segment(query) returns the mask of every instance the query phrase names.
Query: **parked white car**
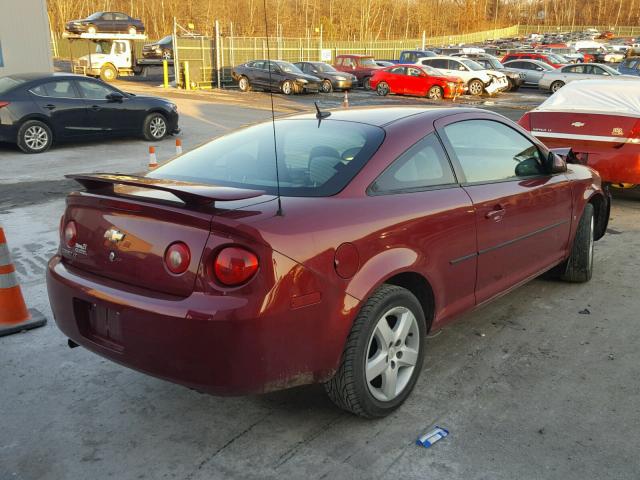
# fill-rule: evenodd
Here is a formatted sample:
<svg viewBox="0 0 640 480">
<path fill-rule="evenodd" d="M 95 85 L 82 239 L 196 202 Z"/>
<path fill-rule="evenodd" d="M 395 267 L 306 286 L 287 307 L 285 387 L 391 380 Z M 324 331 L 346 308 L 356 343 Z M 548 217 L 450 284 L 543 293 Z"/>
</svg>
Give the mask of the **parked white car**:
<svg viewBox="0 0 640 480">
<path fill-rule="evenodd" d="M 569 65 L 552 71 L 545 72 L 539 81 L 539 89 L 549 90 L 554 93 L 566 84 L 576 80 L 597 79 L 602 80 L 608 77 L 623 80 L 640 81 L 640 77 L 629 75 L 624 75 L 607 65 L 592 63 L 581 63 Z"/>
<path fill-rule="evenodd" d="M 493 70 L 487 70 L 475 61 L 467 58 L 444 56 L 426 57 L 420 58 L 414 63 L 417 65 L 426 65 L 436 69 L 448 76 L 455 76 L 463 79 L 467 86 L 468 92 L 472 95 L 477 96 L 481 95 L 485 91 L 489 94 L 494 94 L 509 89 L 509 84 L 508 79 L 503 73 Z"/>
</svg>

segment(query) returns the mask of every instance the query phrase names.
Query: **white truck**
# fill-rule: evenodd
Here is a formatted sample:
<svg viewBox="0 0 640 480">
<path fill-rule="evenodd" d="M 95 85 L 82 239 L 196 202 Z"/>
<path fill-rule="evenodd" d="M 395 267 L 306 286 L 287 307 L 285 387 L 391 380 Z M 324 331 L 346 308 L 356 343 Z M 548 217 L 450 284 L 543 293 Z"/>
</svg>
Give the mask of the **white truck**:
<svg viewBox="0 0 640 480">
<path fill-rule="evenodd" d="M 162 59 L 137 59 L 134 40 L 145 40 L 147 36 L 139 34 L 116 34 L 96 33 L 92 34 L 84 33 L 79 35 L 66 33 L 65 37 L 71 40 L 90 40 L 88 53 L 75 59 L 71 58 L 72 69 L 73 73 L 98 77 L 107 82 L 111 82 L 120 76 L 131 76 L 145 72 L 145 67 L 162 65 Z"/>
</svg>

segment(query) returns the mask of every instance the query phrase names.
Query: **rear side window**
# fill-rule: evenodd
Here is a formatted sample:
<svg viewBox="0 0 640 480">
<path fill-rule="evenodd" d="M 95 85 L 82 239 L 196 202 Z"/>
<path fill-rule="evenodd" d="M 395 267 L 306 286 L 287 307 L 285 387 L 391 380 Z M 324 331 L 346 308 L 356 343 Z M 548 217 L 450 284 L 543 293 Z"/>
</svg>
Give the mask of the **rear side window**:
<svg viewBox="0 0 640 480">
<path fill-rule="evenodd" d="M 447 69 L 449 68 L 449 64 L 448 60 L 444 59 L 431 59 L 433 60 L 423 61 L 423 64 L 429 65 L 435 68 L 442 69 Z"/>
<path fill-rule="evenodd" d="M 78 97 L 71 81 L 52 81 L 40 85 L 31 89 L 31 92 L 42 97 L 65 98 L 78 98 Z"/>
<path fill-rule="evenodd" d="M 405 74 L 405 67 L 395 67 L 389 70 L 389 72 L 393 74 L 396 74 L 401 75 Z"/>
<path fill-rule="evenodd" d="M 302 196 L 313 197 L 334 195 L 344 188 L 374 154 L 384 139 L 384 130 L 378 127 L 352 122 L 324 120 L 318 126 L 318 120 L 284 120 L 276 122 L 277 160 L 281 194 L 285 196 Z M 274 133 L 272 123 L 267 122 L 220 137 L 164 165 L 147 176 L 153 177 L 261 190 L 273 195 L 277 193 L 276 172 L 276 159 L 274 147 Z"/>
<path fill-rule="evenodd" d="M 0 94 L 3 94 L 25 82 L 25 80 L 20 79 L 12 77 L 7 76 L 5 77 L 0 77 Z"/>
<path fill-rule="evenodd" d="M 378 194 L 422 190 L 430 187 L 454 184 L 456 181 L 448 160 L 435 134 L 429 134 L 406 151 L 387 168 L 369 188 L 369 193 Z"/>
<path fill-rule="evenodd" d="M 542 159 L 537 146 L 517 131 L 499 122 L 488 120 L 467 120 L 447 125 L 444 129 L 447 138 L 460 165 L 468 183 L 500 181 L 543 174 Z"/>
</svg>

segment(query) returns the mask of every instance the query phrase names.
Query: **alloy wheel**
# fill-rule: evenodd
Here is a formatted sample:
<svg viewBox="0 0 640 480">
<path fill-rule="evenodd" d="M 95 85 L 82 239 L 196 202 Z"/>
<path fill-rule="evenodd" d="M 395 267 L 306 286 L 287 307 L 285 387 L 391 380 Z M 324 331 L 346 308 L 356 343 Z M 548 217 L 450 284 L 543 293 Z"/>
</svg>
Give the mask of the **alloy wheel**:
<svg viewBox="0 0 640 480">
<path fill-rule="evenodd" d="M 33 125 L 26 130 L 24 134 L 24 142 L 30 149 L 34 151 L 38 151 L 44 149 L 48 143 L 49 139 L 49 136 L 46 130 L 42 127 L 38 125 Z"/>
<path fill-rule="evenodd" d="M 482 84 L 478 81 L 474 81 L 469 84 L 469 92 L 473 95 L 481 95 L 483 89 Z"/>
<path fill-rule="evenodd" d="M 151 135 L 155 138 L 162 138 L 165 134 L 167 129 L 166 124 L 163 118 L 159 116 L 155 116 L 150 122 L 149 127 Z"/>
<path fill-rule="evenodd" d="M 322 83 L 322 91 L 325 93 L 330 93 L 332 90 L 332 85 L 330 80 L 324 80 Z"/>
<path fill-rule="evenodd" d="M 438 87 L 433 87 L 429 90 L 428 94 L 428 98 L 437 100 L 442 99 L 443 95 L 442 90 Z"/>
<path fill-rule="evenodd" d="M 389 85 L 384 82 L 380 82 L 382 83 L 379 83 L 376 89 L 376 92 L 381 96 L 386 96 L 389 92 Z"/>
<path fill-rule="evenodd" d="M 420 345 L 418 321 L 413 313 L 406 307 L 398 306 L 392 308 L 382 315 L 374 328 L 368 343 L 367 356 L 365 363 L 365 377 L 369 391 L 376 400 L 384 402 L 392 401 L 400 395 L 407 386 L 411 378 L 417 363 Z"/>
</svg>

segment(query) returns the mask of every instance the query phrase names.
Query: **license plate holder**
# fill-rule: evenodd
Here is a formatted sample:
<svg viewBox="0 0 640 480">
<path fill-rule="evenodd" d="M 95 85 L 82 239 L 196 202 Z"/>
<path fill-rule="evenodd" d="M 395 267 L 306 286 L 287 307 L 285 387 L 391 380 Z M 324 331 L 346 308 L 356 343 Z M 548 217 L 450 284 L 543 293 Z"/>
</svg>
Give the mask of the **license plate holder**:
<svg viewBox="0 0 640 480">
<path fill-rule="evenodd" d="M 125 350 L 122 344 L 123 337 L 121 316 L 118 310 L 96 303 L 92 303 L 76 299 L 74 303 L 74 310 L 79 329 L 83 336 L 105 347 L 117 351 Z"/>
</svg>

